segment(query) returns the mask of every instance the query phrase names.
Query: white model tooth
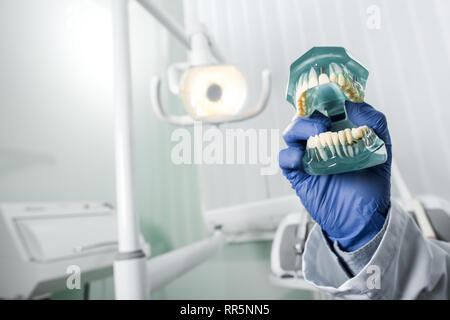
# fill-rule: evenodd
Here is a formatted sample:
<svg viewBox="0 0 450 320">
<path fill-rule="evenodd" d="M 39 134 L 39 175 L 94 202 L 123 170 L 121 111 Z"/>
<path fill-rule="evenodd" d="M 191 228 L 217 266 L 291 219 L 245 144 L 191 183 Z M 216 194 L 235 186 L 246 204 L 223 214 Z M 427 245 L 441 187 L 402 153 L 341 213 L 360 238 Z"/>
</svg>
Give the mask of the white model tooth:
<svg viewBox="0 0 450 320">
<path fill-rule="evenodd" d="M 332 141 L 334 145 L 335 150 L 338 156 L 342 158 L 342 155 L 340 151 L 339 140 L 338 133 L 336 132 L 332 132 L 331 135 Z"/>
<path fill-rule="evenodd" d="M 314 136 L 314 139 L 315 153 L 319 161 L 326 160 L 327 160 L 327 158 L 326 154 L 321 146 L 320 139 L 319 140 L 319 135 L 315 135 L 317 136 Z"/>
<path fill-rule="evenodd" d="M 331 135 L 332 141 L 334 145 L 335 150 L 338 156 L 342 158 L 342 155 L 340 149 L 338 133 L 336 132 L 332 132 Z"/>
<path fill-rule="evenodd" d="M 311 149 L 312 148 L 311 145 L 311 141 L 312 141 L 311 137 L 307 139 L 307 141 L 306 145 L 307 149 Z"/>
<path fill-rule="evenodd" d="M 300 89 L 302 95 L 307 89 L 308 91 L 308 83 L 306 75 L 305 76 L 302 82 L 301 88 Z"/>
<path fill-rule="evenodd" d="M 325 133 L 325 136 L 326 142 L 331 152 L 333 157 L 334 157 L 336 153 L 335 150 L 332 139 L 332 133 L 328 131 L 328 132 Z"/>
<path fill-rule="evenodd" d="M 339 144 L 339 140 L 338 133 L 336 132 L 331 132 L 331 136 L 333 144 L 336 146 L 340 145 Z"/>
<path fill-rule="evenodd" d="M 307 143 L 307 147 L 310 148 L 315 148 L 317 146 L 316 141 L 316 136 L 312 136 L 308 138 Z"/>
<path fill-rule="evenodd" d="M 306 143 L 307 148 L 313 148 L 312 143 L 313 145 L 313 138 L 311 135 L 307 140 L 307 145 Z"/>
<path fill-rule="evenodd" d="M 356 156 L 357 155 L 359 154 L 359 146 L 357 142 L 355 145 L 354 143 L 354 148 L 353 148 Z"/>
<path fill-rule="evenodd" d="M 299 79 L 296 88 L 296 100 L 298 100 L 302 94 L 303 92 L 307 90 L 307 83 L 305 89 L 305 74 L 302 74 Z"/>
<path fill-rule="evenodd" d="M 339 130 L 341 131 L 338 131 L 338 138 L 341 144 L 341 145 L 345 145 L 346 144 L 345 141 L 346 141 L 345 134 L 343 130 Z"/>
<path fill-rule="evenodd" d="M 300 92 L 302 84 L 302 80 L 303 74 L 298 80 L 296 87 L 296 95 L 298 95 L 299 97 L 300 93 Z"/>
<path fill-rule="evenodd" d="M 327 74 L 323 73 L 321 74 L 320 74 L 318 79 L 319 85 L 325 84 L 330 82 L 330 79 L 329 79 Z"/>
<path fill-rule="evenodd" d="M 341 67 L 342 66 L 337 65 L 339 64 L 333 63 L 333 67 L 336 74 L 338 75 L 343 73 L 343 71 Z"/>
<path fill-rule="evenodd" d="M 302 93 L 308 89 L 308 77 L 307 73 L 306 73 L 302 74 L 302 75 L 300 79 L 300 83 L 301 85 L 300 89 Z"/>
<path fill-rule="evenodd" d="M 320 145 L 320 140 L 318 135 L 315 135 L 313 138 L 314 153 L 316 156 L 318 161 L 326 160 L 327 158 L 326 154 L 324 154 L 323 149 Z"/>
<path fill-rule="evenodd" d="M 318 136 L 311 136 L 307 141 L 307 148 L 309 144 L 309 146 L 311 154 L 311 156 L 316 158 L 317 161 L 321 161 L 322 160 L 320 155 L 319 155 L 317 147 L 319 146 L 319 141 Z"/>
<path fill-rule="evenodd" d="M 327 146 L 326 133 L 320 133 L 319 135 L 320 143 L 322 147 L 326 147 Z"/>
<path fill-rule="evenodd" d="M 338 132 L 338 138 L 340 143 L 342 147 L 343 153 L 344 151 L 345 156 L 349 156 L 348 155 L 346 147 L 346 141 L 345 134 L 343 130 L 339 131 Z"/>
<path fill-rule="evenodd" d="M 332 146 L 333 148 L 332 133 L 329 131 L 325 133 L 325 137 L 327 145 L 331 148 Z"/>
<path fill-rule="evenodd" d="M 345 79 L 343 75 L 343 71 L 341 67 L 337 64 L 335 63 L 331 63 L 330 66 L 330 71 L 331 69 L 335 75 L 336 78 L 335 79 L 333 75 L 333 80 L 331 81 L 335 82 L 341 86 L 343 86 L 345 83 Z M 330 80 L 331 78 L 331 71 L 330 72 Z"/>
<path fill-rule="evenodd" d="M 348 128 L 344 130 L 345 135 L 347 143 L 349 144 L 347 145 L 352 145 L 353 141 L 353 140 L 350 128 Z"/>
<path fill-rule="evenodd" d="M 350 145 L 347 146 L 348 154 L 350 157 L 354 157 L 354 151 L 352 146 Z"/>
<path fill-rule="evenodd" d="M 320 133 L 319 136 L 320 142 L 322 147 L 329 147 L 331 151 L 333 154 L 334 156 L 334 149 L 332 140 L 331 136 L 331 132 Z"/>
<path fill-rule="evenodd" d="M 334 65 L 334 63 L 331 63 L 329 66 L 329 78 L 331 82 L 337 83 L 337 76 L 336 71 Z"/>
<path fill-rule="evenodd" d="M 353 140 L 350 127 L 344 130 L 346 138 L 346 142 L 349 144 L 346 146 L 348 153 L 348 154 L 350 157 L 354 157 Z"/>
<path fill-rule="evenodd" d="M 321 157 L 324 161 L 327 161 L 328 159 L 328 157 L 324 148 L 325 147 L 320 146 L 316 149 L 318 150 Z"/>
<path fill-rule="evenodd" d="M 312 88 L 318 85 L 318 81 L 317 74 L 314 68 L 311 68 L 309 73 L 308 84 L 308 89 Z"/>
<path fill-rule="evenodd" d="M 360 127 L 358 128 L 352 128 L 352 131 L 351 131 L 353 138 L 358 139 L 358 140 L 362 138 L 364 134 L 364 132 L 362 128 Z"/>
<path fill-rule="evenodd" d="M 327 144 L 326 145 L 326 140 L 323 133 L 320 134 L 315 136 L 316 138 L 317 146 L 316 151 L 317 149 L 320 156 L 324 161 L 328 160 L 328 157 L 325 148 Z"/>
<path fill-rule="evenodd" d="M 320 142 L 319 135 L 315 135 L 314 138 L 314 143 L 316 148 L 319 147 L 320 147 Z"/>
<path fill-rule="evenodd" d="M 318 134 L 317 136 L 316 134 L 313 138 L 313 147 L 317 148 L 318 147 L 320 146 L 320 142 Z"/>
<path fill-rule="evenodd" d="M 335 73 L 330 73 L 330 77 L 329 78 L 331 82 L 337 83 L 337 77 Z"/>
<path fill-rule="evenodd" d="M 364 135 L 368 133 L 369 131 L 369 127 L 366 125 L 360 127 L 363 131 Z"/>
<path fill-rule="evenodd" d="M 343 74 L 339 74 L 338 77 L 338 81 L 336 82 L 340 85 L 338 86 L 344 86 L 345 82 L 345 78 L 344 78 Z"/>
</svg>

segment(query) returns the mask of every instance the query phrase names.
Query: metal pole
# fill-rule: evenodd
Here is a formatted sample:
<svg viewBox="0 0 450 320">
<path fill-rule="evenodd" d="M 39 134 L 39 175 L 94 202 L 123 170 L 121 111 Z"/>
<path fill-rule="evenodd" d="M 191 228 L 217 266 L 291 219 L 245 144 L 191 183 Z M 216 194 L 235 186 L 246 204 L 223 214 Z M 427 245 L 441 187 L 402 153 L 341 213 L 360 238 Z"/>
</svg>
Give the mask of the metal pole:
<svg viewBox="0 0 450 320">
<path fill-rule="evenodd" d="M 130 55 L 129 51 L 128 0 L 112 0 L 112 15 L 114 50 L 114 65 L 115 95 L 114 99 L 115 109 L 115 148 L 116 170 L 116 191 L 119 252 L 114 263 L 115 294 L 117 299 L 147 299 L 147 288 L 145 266 L 146 257 L 141 249 L 139 241 L 139 223 L 138 216 L 135 211 L 134 194 L 134 184 L 132 118 Z"/>
</svg>

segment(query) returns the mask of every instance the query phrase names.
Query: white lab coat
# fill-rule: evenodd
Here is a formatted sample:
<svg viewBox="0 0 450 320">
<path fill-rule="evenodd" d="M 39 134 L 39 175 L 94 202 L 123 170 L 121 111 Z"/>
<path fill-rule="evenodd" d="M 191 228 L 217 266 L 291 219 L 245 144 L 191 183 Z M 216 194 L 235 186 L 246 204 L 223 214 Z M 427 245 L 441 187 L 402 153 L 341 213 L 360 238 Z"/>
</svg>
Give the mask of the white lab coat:
<svg viewBox="0 0 450 320">
<path fill-rule="evenodd" d="M 306 242 L 303 258 L 303 273 L 306 280 L 322 290 L 338 298 L 353 299 L 450 299 L 450 243 L 435 240 L 425 239 L 410 215 L 401 208 L 399 204 L 393 201 L 388 217 L 386 229 L 381 242 L 370 260 L 359 273 L 352 277 L 348 275 L 338 257 L 330 247 L 318 225 L 314 227 Z"/>
</svg>

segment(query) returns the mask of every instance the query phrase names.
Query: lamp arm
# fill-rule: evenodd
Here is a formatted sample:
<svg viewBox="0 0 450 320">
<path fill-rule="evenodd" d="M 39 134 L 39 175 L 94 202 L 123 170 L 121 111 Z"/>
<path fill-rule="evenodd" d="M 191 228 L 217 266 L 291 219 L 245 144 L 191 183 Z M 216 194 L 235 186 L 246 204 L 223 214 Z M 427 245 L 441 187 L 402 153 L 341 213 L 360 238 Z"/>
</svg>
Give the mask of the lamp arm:
<svg viewBox="0 0 450 320">
<path fill-rule="evenodd" d="M 163 10 L 152 0 L 137 0 L 138 3 L 149 13 L 156 19 L 170 32 L 184 45 L 190 50 L 190 45 L 189 38 L 184 31 L 183 27 L 175 20 Z"/>
<path fill-rule="evenodd" d="M 159 22 L 187 48 L 192 51 L 191 37 L 192 35 L 186 33 L 182 25 L 168 14 L 156 4 L 154 0 L 136 0 L 140 5 Z M 216 46 L 210 42 L 211 52 L 212 54 L 218 62 L 224 62 L 224 57 Z"/>
<path fill-rule="evenodd" d="M 221 231 L 216 230 L 212 236 L 194 243 L 147 260 L 147 264 L 146 269 L 148 278 L 151 279 L 150 284 L 150 291 L 153 293 L 161 288 L 197 266 L 198 266 L 210 259 L 224 247 L 225 243 L 225 238 Z"/>
<path fill-rule="evenodd" d="M 161 100 L 161 81 L 160 77 L 156 76 L 151 80 L 150 91 L 151 103 L 155 114 L 159 119 L 172 124 L 185 126 L 194 124 L 194 120 L 190 116 L 184 115 L 186 116 L 176 116 L 168 114 L 163 107 Z"/>
</svg>

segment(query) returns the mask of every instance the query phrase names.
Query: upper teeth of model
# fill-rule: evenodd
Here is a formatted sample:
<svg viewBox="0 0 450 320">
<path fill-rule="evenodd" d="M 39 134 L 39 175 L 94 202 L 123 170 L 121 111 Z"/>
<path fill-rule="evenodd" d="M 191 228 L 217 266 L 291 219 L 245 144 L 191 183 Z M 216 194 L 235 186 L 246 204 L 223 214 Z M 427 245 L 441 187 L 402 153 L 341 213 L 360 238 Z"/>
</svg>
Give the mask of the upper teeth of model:
<svg viewBox="0 0 450 320">
<path fill-rule="evenodd" d="M 320 161 L 323 160 L 325 161 L 336 156 L 341 158 L 348 157 L 353 157 L 358 155 L 362 144 L 370 145 L 372 142 L 373 130 L 366 126 L 362 126 L 357 128 L 349 128 L 336 132 L 325 132 L 308 138 L 307 143 L 307 150 L 313 153 L 315 158 Z"/>
<path fill-rule="evenodd" d="M 345 67 L 335 63 L 330 63 L 328 66 L 328 75 L 325 71 L 325 68 L 321 68 L 317 72 L 315 68 L 311 67 L 309 71 L 304 72 L 299 78 L 296 89 L 296 100 L 300 115 L 302 116 L 306 114 L 305 93 L 308 89 L 331 82 L 338 84 L 342 91 L 344 91 L 349 99 L 355 102 L 362 102 L 362 93 L 357 88 L 348 71 Z"/>
</svg>

